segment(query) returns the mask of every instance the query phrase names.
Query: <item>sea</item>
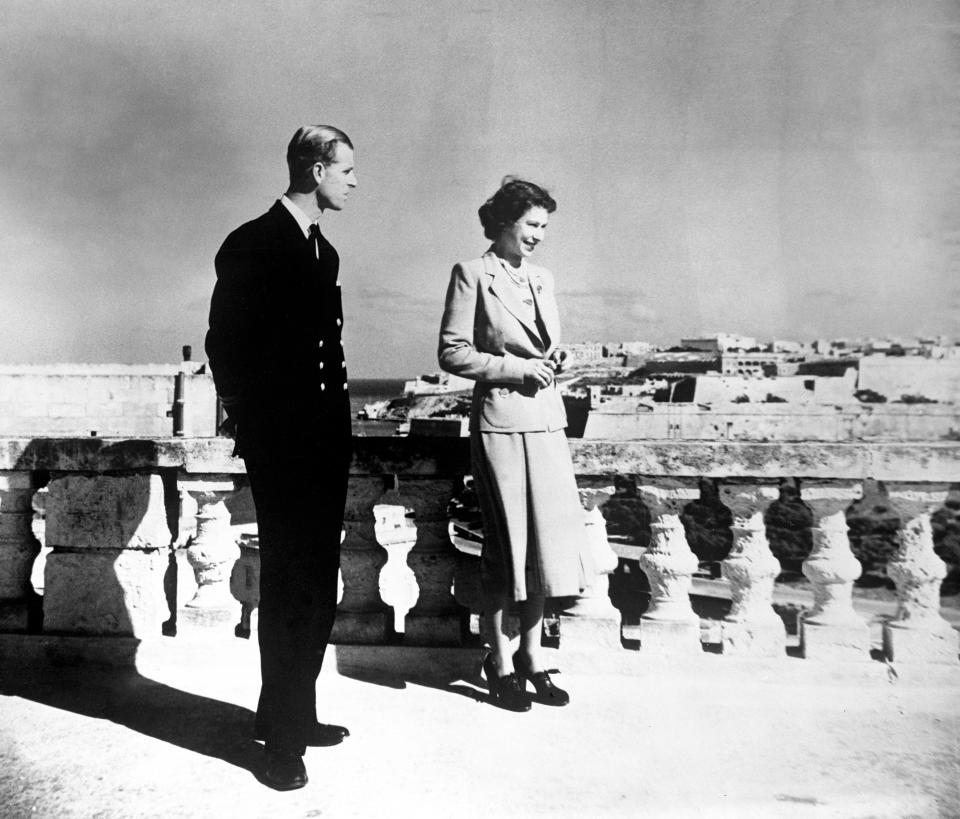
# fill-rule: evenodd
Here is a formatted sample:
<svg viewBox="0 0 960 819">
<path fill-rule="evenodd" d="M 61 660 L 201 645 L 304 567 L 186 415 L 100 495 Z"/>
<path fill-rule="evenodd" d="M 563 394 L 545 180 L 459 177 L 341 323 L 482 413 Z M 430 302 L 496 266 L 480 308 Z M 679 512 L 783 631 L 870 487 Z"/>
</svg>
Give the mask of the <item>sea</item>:
<svg viewBox="0 0 960 819">
<path fill-rule="evenodd" d="M 397 428 L 397 422 L 391 421 L 361 420 L 357 418 L 357 414 L 366 404 L 398 397 L 402 395 L 405 379 L 370 379 L 356 378 L 350 380 L 349 389 L 353 430 L 355 436 L 381 437 L 394 435 Z"/>
</svg>

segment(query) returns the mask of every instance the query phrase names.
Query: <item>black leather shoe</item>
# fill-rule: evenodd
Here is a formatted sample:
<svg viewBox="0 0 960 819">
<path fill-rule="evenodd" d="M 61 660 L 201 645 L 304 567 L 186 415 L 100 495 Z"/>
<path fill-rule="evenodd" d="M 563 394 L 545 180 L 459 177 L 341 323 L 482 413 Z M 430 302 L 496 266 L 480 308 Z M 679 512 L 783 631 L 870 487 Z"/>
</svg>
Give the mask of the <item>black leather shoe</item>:
<svg viewBox="0 0 960 819">
<path fill-rule="evenodd" d="M 531 672 L 518 651 L 513 656 L 514 667 L 520 677 L 531 682 L 536 692 L 536 701 L 541 704 L 556 706 L 566 706 L 570 700 L 569 695 L 566 691 L 554 685 L 547 671 Z M 525 689 L 525 682 L 522 687 Z"/>
<path fill-rule="evenodd" d="M 265 752 L 266 762 L 263 777 L 265 784 L 277 790 L 284 791 L 302 788 L 307 784 L 308 779 L 302 756 L 295 752 L 267 747 Z"/>
<path fill-rule="evenodd" d="M 516 672 L 501 677 L 497 675 L 490 654 L 483 660 L 483 669 L 487 680 L 491 701 L 500 708 L 515 712 L 526 712 L 532 708 L 530 699 L 526 694 L 522 683 Z"/>
<path fill-rule="evenodd" d="M 344 738 L 350 736 L 350 732 L 346 727 L 337 725 L 321 723 L 314 724 L 314 728 L 307 740 L 307 745 L 314 747 L 326 747 L 340 744 Z"/>
<path fill-rule="evenodd" d="M 321 723 L 317 722 L 314 726 L 312 731 L 308 737 L 306 744 L 312 747 L 327 747 L 340 744 L 344 738 L 350 736 L 349 730 L 343 726 Z M 257 727 L 254 733 L 254 740 L 266 741 L 266 732 Z"/>
</svg>

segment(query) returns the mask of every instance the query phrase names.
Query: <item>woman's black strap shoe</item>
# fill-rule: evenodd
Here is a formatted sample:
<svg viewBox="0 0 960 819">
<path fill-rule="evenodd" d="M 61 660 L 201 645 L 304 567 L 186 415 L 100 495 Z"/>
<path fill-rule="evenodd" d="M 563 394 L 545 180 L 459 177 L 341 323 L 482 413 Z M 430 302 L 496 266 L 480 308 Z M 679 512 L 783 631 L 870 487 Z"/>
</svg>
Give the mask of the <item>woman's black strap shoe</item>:
<svg viewBox="0 0 960 819">
<path fill-rule="evenodd" d="M 525 687 L 516 673 L 512 673 L 501 677 L 497 674 L 490 654 L 483 660 L 483 669 L 486 677 L 491 700 L 496 706 L 515 712 L 525 712 L 531 709 L 531 702 L 525 691 Z"/>
<path fill-rule="evenodd" d="M 547 671 L 531 672 L 518 652 L 513 655 L 513 663 L 518 675 L 532 683 L 536 693 L 536 701 L 542 704 L 554 706 L 565 706 L 570 702 L 569 694 L 564 690 L 554 685 Z"/>
</svg>

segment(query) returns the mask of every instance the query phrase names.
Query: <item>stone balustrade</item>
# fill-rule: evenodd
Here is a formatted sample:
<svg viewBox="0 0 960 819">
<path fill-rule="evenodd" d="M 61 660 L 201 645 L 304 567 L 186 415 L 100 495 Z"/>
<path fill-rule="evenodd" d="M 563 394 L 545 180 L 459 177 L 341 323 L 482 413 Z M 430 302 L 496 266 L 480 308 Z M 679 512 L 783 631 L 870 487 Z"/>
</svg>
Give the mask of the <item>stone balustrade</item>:
<svg viewBox="0 0 960 819">
<path fill-rule="evenodd" d="M 947 568 L 935 553 L 930 518 L 960 481 L 960 443 L 862 444 L 570 441 L 587 525 L 585 548 L 597 573 L 579 599 L 560 601 L 554 626 L 561 644 L 595 651 L 669 655 L 701 652 L 705 623 L 692 604 L 691 585 L 699 567 L 680 515 L 702 498 L 704 481 L 716 486 L 716 498 L 728 510 L 731 547 L 720 567 L 729 590 L 730 608 L 717 622 L 718 651 L 735 656 L 786 656 L 787 626 L 773 606 L 774 582 L 782 568 L 770 549 L 765 516 L 786 483 L 799 488 L 799 499 L 809 514 L 811 550 L 802 566 L 813 593 L 813 604 L 800 620 L 799 653 L 810 660 L 870 661 L 870 627 L 852 606 L 853 585 L 863 569 L 851 550 L 845 512 L 862 494 L 865 480 L 877 481 L 901 523 L 899 547 L 886 567 L 897 588 L 899 611 L 882 629 L 885 658 L 897 663 L 958 663 L 958 633 L 939 614 L 939 589 Z M 255 626 L 259 566 L 252 510 L 242 462 L 229 456 L 232 442 L 222 439 L 7 439 L 0 439 L 0 634 L 169 639 L 194 629 L 226 639 L 249 635 Z M 338 644 L 433 649 L 478 647 L 477 617 L 480 600 L 476 555 L 456 548 L 449 534 L 450 502 L 460 494 L 470 465 L 467 439 L 357 438 L 345 516 L 340 600 L 333 640 Z M 649 583 L 649 603 L 635 622 L 620 613 L 607 589 L 619 559 L 633 559 Z M 614 499 L 627 495 L 643 510 L 649 525 L 629 543 L 608 536 L 603 526 Z M 42 602 L 29 579 L 40 548 L 31 528 L 33 494 L 46 486 L 46 559 Z"/>
</svg>

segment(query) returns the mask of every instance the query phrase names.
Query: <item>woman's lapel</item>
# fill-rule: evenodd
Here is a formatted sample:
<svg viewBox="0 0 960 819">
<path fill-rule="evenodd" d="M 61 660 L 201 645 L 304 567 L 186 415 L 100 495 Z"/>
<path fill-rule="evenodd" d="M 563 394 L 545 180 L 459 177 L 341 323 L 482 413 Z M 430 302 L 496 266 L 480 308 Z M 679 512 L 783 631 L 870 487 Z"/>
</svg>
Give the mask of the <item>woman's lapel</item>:
<svg viewBox="0 0 960 819">
<path fill-rule="evenodd" d="M 556 345 L 559 338 L 559 318 L 554 297 L 549 290 L 549 285 L 540 268 L 532 267 L 530 277 L 535 301 L 547 338 L 542 339 L 546 352 L 549 354 L 551 348 Z"/>
<path fill-rule="evenodd" d="M 525 317 L 525 312 L 521 299 L 521 291 L 513 283 L 497 257 L 492 251 L 488 251 L 483 257 L 486 274 L 492 279 L 488 288 L 511 315 L 515 317 L 534 338 L 542 340 L 536 326 Z"/>
</svg>

